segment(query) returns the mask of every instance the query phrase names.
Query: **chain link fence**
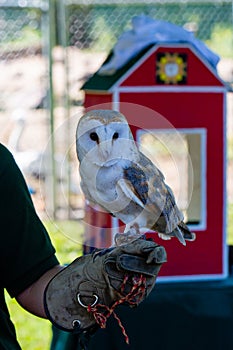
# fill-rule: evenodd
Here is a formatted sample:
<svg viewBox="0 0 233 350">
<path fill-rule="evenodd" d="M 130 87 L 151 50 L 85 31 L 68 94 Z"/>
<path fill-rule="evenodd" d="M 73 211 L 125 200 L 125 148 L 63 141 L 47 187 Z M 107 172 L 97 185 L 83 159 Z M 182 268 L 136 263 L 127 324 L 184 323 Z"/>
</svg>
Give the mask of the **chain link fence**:
<svg viewBox="0 0 233 350">
<path fill-rule="evenodd" d="M 26 57 L 37 57 L 42 54 L 45 48 L 45 38 L 42 34 L 44 31 L 44 18 L 45 14 L 43 10 L 42 3 L 40 7 L 36 1 L 28 2 L 24 1 L 24 6 L 20 8 L 20 2 L 14 6 L 9 4 L 11 2 L 0 1 L 0 53 L 1 67 L 7 69 L 9 64 L 14 60 L 19 60 Z M 18 104 L 18 101 L 14 103 L 14 96 L 20 93 L 20 84 L 19 84 L 19 89 L 14 89 L 14 91 L 3 90 L 0 96 L 1 109 L 6 110 L 12 108 L 16 108 Z M 26 96 L 20 100 L 22 108 L 27 107 L 35 107 L 35 101 L 28 102 L 31 99 Z M 45 67 L 43 67 L 41 75 L 46 75 Z M 7 94 L 11 94 L 11 98 L 9 102 Z M 6 83 L 4 76 L 0 81 Z M 19 79 L 20 74 L 20 72 L 16 72 Z M 12 84 L 16 81 L 11 80 Z M 36 3 L 38 6 L 35 7 Z M 2 71 L 4 73 L 3 68 Z"/>
<path fill-rule="evenodd" d="M 31 0 L 7 1 L 1 0 L 0 3 L 0 141 L 6 145 L 11 151 L 25 176 L 39 212 L 43 212 L 45 208 L 44 196 L 45 192 L 52 193 L 44 189 L 51 186 L 44 183 L 48 170 L 41 168 L 41 161 L 44 156 L 44 150 L 49 138 L 50 115 L 49 110 L 49 51 L 48 2 L 40 0 Z M 39 180 L 44 182 L 41 187 Z"/>
<path fill-rule="evenodd" d="M 66 28 L 68 31 L 68 45 L 73 45 L 81 49 L 89 49 L 101 51 L 109 51 L 112 47 L 121 33 L 130 28 L 132 17 L 142 14 L 147 15 L 155 19 L 168 21 L 193 31 L 200 40 L 207 42 L 212 42 L 217 32 L 221 35 L 221 32 L 228 29 L 232 33 L 232 1 L 226 1 L 145 1 L 141 2 L 137 1 L 103 1 L 76 1 L 64 1 L 62 5 L 66 7 Z M 231 45 L 228 52 L 233 49 Z M 232 45 L 232 36 L 230 39 Z"/>
</svg>

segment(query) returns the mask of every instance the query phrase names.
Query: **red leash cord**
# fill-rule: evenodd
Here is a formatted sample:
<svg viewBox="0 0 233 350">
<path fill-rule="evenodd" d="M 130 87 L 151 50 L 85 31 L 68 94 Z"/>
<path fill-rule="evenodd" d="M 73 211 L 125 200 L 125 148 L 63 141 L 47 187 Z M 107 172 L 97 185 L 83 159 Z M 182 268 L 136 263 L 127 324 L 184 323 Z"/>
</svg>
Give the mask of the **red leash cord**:
<svg viewBox="0 0 233 350">
<path fill-rule="evenodd" d="M 146 277 L 141 275 L 138 277 L 133 277 L 132 281 L 133 285 L 129 293 L 118 300 L 110 307 L 106 305 L 100 304 L 93 305 L 95 306 L 88 305 L 87 311 L 92 313 L 95 319 L 97 324 L 102 328 L 106 328 L 107 319 L 112 315 L 116 319 L 121 330 L 125 338 L 125 342 L 129 345 L 129 338 L 126 332 L 124 327 L 121 322 L 120 318 L 116 314 L 114 310 L 117 306 L 126 302 L 131 305 L 136 305 L 143 299 L 146 292 Z M 122 293 L 124 292 L 129 276 L 125 275 L 120 291 Z"/>
</svg>

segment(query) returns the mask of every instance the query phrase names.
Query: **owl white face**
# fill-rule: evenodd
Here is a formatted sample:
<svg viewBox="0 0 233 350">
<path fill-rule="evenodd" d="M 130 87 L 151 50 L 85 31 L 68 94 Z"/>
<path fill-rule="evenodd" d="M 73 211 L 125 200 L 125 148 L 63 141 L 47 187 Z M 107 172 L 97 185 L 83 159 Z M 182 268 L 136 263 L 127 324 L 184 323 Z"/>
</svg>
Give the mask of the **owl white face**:
<svg viewBox="0 0 233 350">
<path fill-rule="evenodd" d="M 126 120 L 120 120 L 112 119 L 107 120 L 103 118 L 102 122 L 100 117 L 94 118 L 84 117 L 79 124 L 77 130 L 77 152 L 80 162 L 85 158 L 85 161 L 88 161 L 99 166 L 111 166 L 119 161 L 119 159 L 131 160 L 132 161 L 137 159 L 138 151 L 132 137 L 131 132 Z"/>
</svg>

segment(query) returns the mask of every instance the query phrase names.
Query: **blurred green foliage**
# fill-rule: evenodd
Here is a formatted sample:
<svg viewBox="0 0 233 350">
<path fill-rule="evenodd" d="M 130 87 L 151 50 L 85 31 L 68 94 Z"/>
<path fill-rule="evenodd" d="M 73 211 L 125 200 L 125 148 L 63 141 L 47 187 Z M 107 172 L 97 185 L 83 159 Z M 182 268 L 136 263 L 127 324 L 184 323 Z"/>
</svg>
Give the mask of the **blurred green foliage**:
<svg viewBox="0 0 233 350">
<path fill-rule="evenodd" d="M 10 50 L 19 50 L 32 47 L 41 45 L 42 36 L 41 27 L 41 13 L 38 9 L 34 9 L 10 8 L 7 7 L 3 8 L 0 5 L 1 15 L 0 42 L 0 48 Z"/>
<path fill-rule="evenodd" d="M 207 46 L 212 50 L 222 57 L 232 58 L 233 56 L 233 35 L 232 26 L 228 26 L 218 24 L 214 26 L 210 39 L 206 41 Z"/>
</svg>

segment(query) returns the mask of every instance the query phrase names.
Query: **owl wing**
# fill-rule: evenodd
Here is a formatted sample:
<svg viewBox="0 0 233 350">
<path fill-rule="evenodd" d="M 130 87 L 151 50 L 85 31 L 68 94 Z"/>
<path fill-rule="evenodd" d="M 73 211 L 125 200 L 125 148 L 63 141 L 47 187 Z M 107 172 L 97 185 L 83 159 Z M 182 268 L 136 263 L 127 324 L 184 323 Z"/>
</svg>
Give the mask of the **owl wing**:
<svg viewBox="0 0 233 350">
<path fill-rule="evenodd" d="M 165 179 L 162 173 L 144 154 L 140 153 L 140 161 L 136 164 L 131 164 L 131 166 L 124 169 L 124 182 L 121 181 L 122 189 L 128 196 L 145 210 L 150 221 L 155 223 L 148 226 L 155 230 L 164 233 L 173 231 L 179 222 L 183 220 L 183 215 L 177 207 L 173 193 L 169 186 L 165 183 Z"/>
<path fill-rule="evenodd" d="M 143 170 L 138 164 L 134 163 L 132 163 L 129 167 L 125 168 L 123 172 L 123 179 L 120 180 L 119 185 L 120 185 L 122 190 L 127 197 L 132 200 L 136 203 L 141 207 L 144 208 L 145 205 L 147 201 L 148 197 L 149 184 L 148 183 L 146 174 Z"/>
<path fill-rule="evenodd" d="M 164 181 L 164 176 L 160 170 L 154 165 L 150 159 L 140 152 L 140 158 L 138 163 L 132 163 L 132 165 L 124 170 L 124 177 L 131 186 L 134 192 L 144 205 L 154 204 L 149 208 L 153 213 L 153 205 L 156 206 L 156 213 L 158 208 L 163 208 L 165 199 L 167 195 L 168 189 Z"/>
<path fill-rule="evenodd" d="M 118 183 L 118 185 L 127 197 L 132 200 L 144 209 L 150 202 L 151 182 L 152 176 L 156 182 L 155 186 L 158 188 L 162 181 L 163 183 L 164 176 L 146 156 L 140 153 L 140 159 L 138 163 L 131 162 L 128 166 L 124 168 L 123 173 L 123 177 Z M 148 209 L 153 211 L 153 206 L 156 206 L 156 212 L 158 212 L 158 209 L 163 206 L 158 203 L 162 196 L 158 196 L 158 200 L 151 206 L 150 205 Z"/>
</svg>

